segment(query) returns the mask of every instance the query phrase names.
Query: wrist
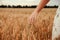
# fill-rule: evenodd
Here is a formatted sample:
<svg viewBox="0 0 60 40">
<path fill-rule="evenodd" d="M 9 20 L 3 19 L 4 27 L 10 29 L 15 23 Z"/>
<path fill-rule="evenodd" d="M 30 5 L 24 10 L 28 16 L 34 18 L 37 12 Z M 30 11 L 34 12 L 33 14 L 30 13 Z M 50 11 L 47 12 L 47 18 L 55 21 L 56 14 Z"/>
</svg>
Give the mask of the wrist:
<svg viewBox="0 0 60 40">
<path fill-rule="evenodd" d="M 36 11 L 32 12 L 35 14 L 39 14 L 40 13 Z"/>
<path fill-rule="evenodd" d="M 35 11 L 31 14 L 33 14 L 38 15 L 39 13 Z"/>
<path fill-rule="evenodd" d="M 34 10 L 34 12 L 39 14 L 39 11 L 38 10 Z"/>
</svg>

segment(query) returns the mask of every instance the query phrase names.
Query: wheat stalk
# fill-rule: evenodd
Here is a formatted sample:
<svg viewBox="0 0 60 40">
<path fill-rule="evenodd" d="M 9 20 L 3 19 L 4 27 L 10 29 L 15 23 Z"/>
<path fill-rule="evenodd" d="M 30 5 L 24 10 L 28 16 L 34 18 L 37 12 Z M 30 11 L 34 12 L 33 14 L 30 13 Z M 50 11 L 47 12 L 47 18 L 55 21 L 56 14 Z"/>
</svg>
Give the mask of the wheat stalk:
<svg viewBox="0 0 60 40">
<path fill-rule="evenodd" d="M 34 27 L 34 24 L 28 24 L 27 29 L 27 34 L 28 40 L 30 40 L 30 37 L 32 34 L 34 40 L 36 40 L 35 36 L 34 36 L 33 32 L 30 32 L 31 28 Z M 30 35 L 30 34 L 31 34 L 31 35 Z"/>
</svg>

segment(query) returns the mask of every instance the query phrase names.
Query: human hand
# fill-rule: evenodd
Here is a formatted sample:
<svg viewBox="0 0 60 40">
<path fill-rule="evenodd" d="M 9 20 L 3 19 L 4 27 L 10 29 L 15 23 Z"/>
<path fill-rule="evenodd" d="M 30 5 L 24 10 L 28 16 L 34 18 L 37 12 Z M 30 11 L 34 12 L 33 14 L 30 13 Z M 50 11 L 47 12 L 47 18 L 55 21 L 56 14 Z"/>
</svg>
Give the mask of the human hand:
<svg viewBox="0 0 60 40">
<path fill-rule="evenodd" d="M 37 12 L 33 12 L 28 19 L 28 23 L 30 24 L 34 24 L 32 23 L 36 22 L 37 17 L 38 13 Z"/>
</svg>

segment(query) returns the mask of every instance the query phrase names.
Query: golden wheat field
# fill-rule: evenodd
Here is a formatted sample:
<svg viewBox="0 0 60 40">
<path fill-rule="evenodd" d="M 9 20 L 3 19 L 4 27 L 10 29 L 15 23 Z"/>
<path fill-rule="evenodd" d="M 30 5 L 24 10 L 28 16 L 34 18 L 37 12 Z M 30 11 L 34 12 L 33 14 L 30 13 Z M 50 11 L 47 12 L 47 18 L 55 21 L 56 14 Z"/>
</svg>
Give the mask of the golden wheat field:
<svg viewBox="0 0 60 40">
<path fill-rule="evenodd" d="M 52 29 L 54 17 L 56 13 L 57 8 L 46 8 L 42 9 L 39 15 L 38 15 L 35 23 L 30 25 L 30 23 L 29 25 L 27 20 L 28 18 L 34 10 L 36 8 L 0 8 L 0 40 L 51 40 L 52 36 Z"/>
</svg>

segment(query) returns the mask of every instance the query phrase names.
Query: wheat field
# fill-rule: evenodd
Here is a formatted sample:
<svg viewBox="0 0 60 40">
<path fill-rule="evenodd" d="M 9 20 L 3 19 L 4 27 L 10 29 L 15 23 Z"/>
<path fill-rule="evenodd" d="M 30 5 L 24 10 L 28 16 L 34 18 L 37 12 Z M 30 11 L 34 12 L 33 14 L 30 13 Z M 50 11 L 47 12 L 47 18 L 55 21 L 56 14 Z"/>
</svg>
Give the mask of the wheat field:
<svg viewBox="0 0 60 40">
<path fill-rule="evenodd" d="M 37 17 L 36 22 L 35 23 L 30 25 L 30 23 L 29 25 L 27 20 L 31 14 L 34 10 L 36 8 L 0 8 L 0 40 L 51 40 L 52 36 L 52 30 L 54 17 L 56 13 L 57 8 L 46 8 L 42 9 Z"/>
</svg>

